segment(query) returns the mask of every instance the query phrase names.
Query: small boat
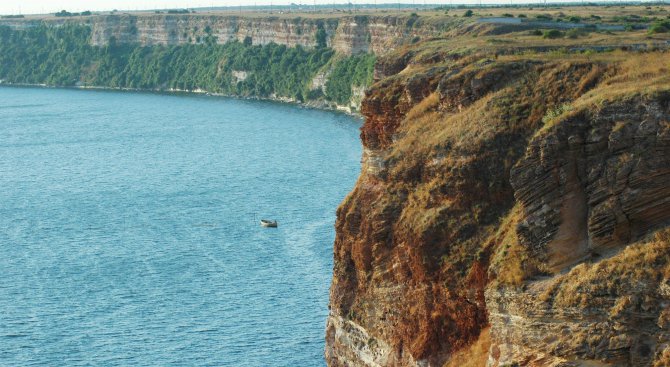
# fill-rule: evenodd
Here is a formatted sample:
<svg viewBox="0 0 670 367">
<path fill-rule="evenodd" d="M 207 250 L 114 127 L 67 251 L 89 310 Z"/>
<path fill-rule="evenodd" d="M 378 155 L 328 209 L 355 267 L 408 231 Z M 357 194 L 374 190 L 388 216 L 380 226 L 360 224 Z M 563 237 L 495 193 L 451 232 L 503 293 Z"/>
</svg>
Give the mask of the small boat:
<svg viewBox="0 0 670 367">
<path fill-rule="evenodd" d="M 261 219 L 260 221 L 260 225 L 264 227 L 277 227 L 278 225 L 277 221 L 275 220 L 271 220 Z"/>
</svg>

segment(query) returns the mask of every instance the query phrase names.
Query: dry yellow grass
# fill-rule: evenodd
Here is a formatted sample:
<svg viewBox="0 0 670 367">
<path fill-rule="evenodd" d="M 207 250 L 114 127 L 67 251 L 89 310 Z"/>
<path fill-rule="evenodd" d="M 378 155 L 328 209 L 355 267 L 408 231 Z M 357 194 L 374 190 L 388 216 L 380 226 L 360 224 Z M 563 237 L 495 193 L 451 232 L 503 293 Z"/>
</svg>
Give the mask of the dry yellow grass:
<svg viewBox="0 0 670 367">
<path fill-rule="evenodd" d="M 612 67 L 613 72 L 604 79 L 594 88 L 568 105 L 562 106 L 558 109 L 552 110 L 552 114 L 545 116 L 543 128 L 537 134 L 542 134 L 557 123 L 586 111 L 595 111 L 610 102 L 634 96 L 651 96 L 658 93 L 670 91 L 670 62 L 668 57 L 670 53 L 661 51 L 642 53 L 635 53 L 620 51 L 597 55 L 596 62 L 608 62 Z M 584 55 L 563 55 L 566 60 L 584 59 Z"/>
<path fill-rule="evenodd" d="M 447 363 L 442 367 L 483 367 L 487 364 L 490 345 L 491 344 L 490 331 L 488 328 L 482 330 L 477 340 L 471 345 L 455 353 Z"/>
<path fill-rule="evenodd" d="M 495 112 L 485 108 L 493 96 L 489 95 L 478 100 L 462 113 L 445 113 L 430 111 L 418 112 L 422 108 L 412 111 L 413 118 L 407 119 L 400 132 L 405 138 L 396 144 L 392 156 L 397 157 L 401 156 L 407 151 L 418 149 L 426 150 L 448 141 L 454 142 L 456 141 L 465 144 L 469 142 L 475 144 L 487 131 L 491 131 L 490 118 Z"/>
<path fill-rule="evenodd" d="M 670 366 L 670 346 L 665 348 L 661 354 L 654 362 L 653 367 L 666 367 Z"/>
<path fill-rule="evenodd" d="M 526 15 L 529 19 L 533 19 L 538 15 L 549 15 L 557 19 L 561 14 L 565 17 L 576 16 L 583 18 L 589 18 L 593 15 L 600 16 L 604 21 L 608 21 L 615 17 L 635 15 L 642 16 L 664 16 L 670 13 L 670 6 L 663 4 L 655 4 L 651 9 L 647 9 L 647 5 L 632 5 L 620 6 L 615 5 L 607 6 L 572 6 L 550 7 L 535 6 L 506 8 L 507 7 L 484 9 L 478 9 L 474 8 L 475 12 L 483 16 L 495 16 L 499 17 L 505 14 L 510 14 L 516 17 L 520 14 Z"/>
<path fill-rule="evenodd" d="M 591 302 L 598 301 L 592 294 L 607 294 L 620 297 L 610 310 L 610 315 L 614 316 L 622 314 L 632 303 L 628 298 L 632 295 L 621 293 L 625 290 L 634 289 L 641 293 L 645 293 L 645 287 L 656 289 L 660 280 L 670 277 L 670 259 L 668 255 L 670 248 L 670 229 L 663 229 L 648 239 L 629 246 L 617 255 L 594 264 L 583 263 L 573 268 L 565 277 L 548 289 L 543 298 L 548 299 L 553 299 L 555 305 L 563 307 L 589 307 Z"/>
<path fill-rule="evenodd" d="M 491 262 L 490 271 L 496 283 L 511 286 L 519 286 L 522 282 L 539 271 L 544 268 L 539 259 L 529 253 L 527 249 L 520 244 L 516 229 L 523 215 L 523 211 L 521 206 L 517 204 L 503 220 L 500 225 L 497 232 L 486 241 L 497 249 Z"/>
<path fill-rule="evenodd" d="M 605 100 L 611 100 L 620 96 L 641 92 L 646 94 L 650 94 L 662 90 L 666 90 L 670 89 L 670 73 L 667 71 L 670 66 L 670 60 L 667 52 L 662 52 L 640 53 L 634 54 L 618 51 L 614 56 L 620 56 L 625 60 L 618 64 L 618 69 L 615 75 L 607 79 L 597 88 L 588 93 L 576 103 L 576 107 L 595 104 L 600 104 Z"/>
<path fill-rule="evenodd" d="M 434 111 L 437 107 L 440 101 L 439 98 L 439 94 L 436 92 L 432 92 L 428 97 L 424 98 L 421 102 L 417 104 L 407 113 L 406 118 L 409 120 L 413 120 L 418 118 L 426 114 L 427 112 Z"/>
</svg>

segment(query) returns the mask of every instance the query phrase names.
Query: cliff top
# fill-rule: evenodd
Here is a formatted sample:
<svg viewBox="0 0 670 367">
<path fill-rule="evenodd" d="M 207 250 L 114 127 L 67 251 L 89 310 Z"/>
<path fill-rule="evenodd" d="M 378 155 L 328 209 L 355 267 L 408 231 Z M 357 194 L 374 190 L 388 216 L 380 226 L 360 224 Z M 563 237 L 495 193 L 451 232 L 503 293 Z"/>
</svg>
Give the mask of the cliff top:
<svg viewBox="0 0 670 367">
<path fill-rule="evenodd" d="M 518 60 L 532 58 L 557 58 L 564 54 L 580 55 L 593 58 L 595 54 L 619 49 L 637 51 L 664 49 L 670 48 L 670 6 L 597 7 L 520 8 L 476 9 L 471 17 L 463 17 L 464 9 L 450 10 L 446 13 L 460 17 L 441 16 L 462 22 L 457 26 L 452 26 L 439 37 L 421 40 L 416 44 L 408 44 L 385 57 L 395 63 L 412 58 L 412 67 L 436 66 L 467 55 L 482 54 L 495 57 L 503 56 Z M 609 54 L 600 58 L 610 59 L 613 55 Z"/>
<path fill-rule="evenodd" d="M 15 16 L 6 14 L 0 18 L 3 21 L 23 21 L 72 19 L 81 20 L 112 15 L 129 15 L 139 17 L 169 16 L 174 17 L 218 17 L 292 19 L 296 18 L 313 19 L 345 18 L 352 17 L 402 17 L 409 18 L 417 16 L 436 21 L 442 22 L 448 19 L 463 18 L 468 22 L 475 23 L 487 18 L 509 18 L 501 23 L 515 24 L 511 19 L 517 18 L 523 21 L 572 22 L 591 24 L 648 24 L 659 18 L 666 18 L 670 13 L 670 6 L 663 4 L 623 6 L 610 5 L 572 6 L 568 5 L 544 7 L 540 6 L 488 7 L 446 6 L 429 9 L 411 8 L 395 9 L 391 8 L 347 10 L 337 9 L 320 9 L 314 11 L 307 7 L 292 11 L 285 9 L 271 11 L 267 9 L 257 10 L 226 8 L 228 9 L 196 9 L 189 13 L 170 13 L 166 10 L 144 11 L 116 10 L 111 11 L 91 12 L 90 15 L 58 16 L 54 14 L 34 14 Z M 472 11 L 471 16 L 465 16 L 468 10 Z"/>
</svg>

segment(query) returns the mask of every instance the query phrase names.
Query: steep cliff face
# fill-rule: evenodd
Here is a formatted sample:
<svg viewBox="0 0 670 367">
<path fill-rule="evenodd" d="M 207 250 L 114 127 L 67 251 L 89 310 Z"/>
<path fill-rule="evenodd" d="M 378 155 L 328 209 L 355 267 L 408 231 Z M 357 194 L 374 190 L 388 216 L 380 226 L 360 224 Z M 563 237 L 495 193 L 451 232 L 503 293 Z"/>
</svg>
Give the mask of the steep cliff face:
<svg viewBox="0 0 670 367">
<path fill-rule="evenodd" d="M 517 228 L 519 243 L 526 253 L 543 263 L 550 277 L 529 280 L 524 287 L 490 287 L 487 294 L 492 340 L 491 358 L 496 366 L 514 363 L 540 365 L 584 365 L 597 362 L 609 365 L 637 366 L 666 365 L 670 332 L 667 318 L 670 304 L 667 292 L 670 270 L 670 240 L 667 229 L 648 239 L 649 233 L 670 223 L 670 94 L 664 92 L 647 96 L 636 93 L 571 113 L 531 141 L 525 155 L 512 170 L 511 181 L 523 210 Z"/>
<path fill-rule="evenodd" d="M 363 169 L 357 185 L 338 210 L 334 271 L 325 353 L 329 366 L 391 366 L 536 365 L 651 365 L 668 357 L 667 322 L 668 236 L 660 232 L 654 239 L 648 237 L 670 222 L 668 139 L 668 76 L 663 54 L 547 57 L 538 55 L 500 57 L 494 52 L 447 54 L 441 48 L 423 45 L 398 51 L 377 64 L 376 76 L 380 79 L 364 99 L 361 112 L 367 117 L 360 136 L 365 147 Z M 468 355 L 473 349 L 487 351 L 485 356 Z"/>
<path fill-rule="evenodd" d="M 333 34 L 337 31 L 338 20 L 328 22 L 297 19 L 259 18 L 244 18 L 232 16 L 182 15 L 151 15 L 143 16 L 121 15 L 110 15 L 92 18 L 92 45 L 107 45 L 112 37 L 119 43 L 138 43 L 142 45 L 174 45 L 190 43 L 198 43 L 206 37 L 213 36 L 218 43 L 224 43 L 234 40 L 242 41 L 249 36 L 254 44 L 264 45 L 272 42 L 293 47 L 297 46 L 312 47 L 316 46 L 316 34 L 318 27 L 322 27 L 327 33 Z"/>
<path fill-rule="evenodd" d="M 116 14 L 118 15 L 100 15 L 76 19 L 48 18 L 37 20 L 6 19 L 0 21 L 0 25 L 6 25 L 16 29 L 24 29 L 36 26 L 43 22 L 53 25 L 68 23 L 83 23 L 91 26 L 92 30 L 91 44 L 95 46 L 104 46 L 112 41 L 123 44 L 139 44 L 144 46 L 159 45 L 175 45 L 204 42 L 208 37 L 212 37 L 220 44 L 235 40 L 242 42 L 248 38 L 256 45 L 265 45 L 271 42 L 292 47 L 299 46 L 310 48 L 317 46 L 317 33 L 322 29 L 325 33 L 325 44 L 343 55 L 366 53 L 384 54 L 418 37 L 428 38 L 443 34 L 450 24 L 457 23 L 437 24 L 419 21 L 409 16 L 351 16 L 332 18 L 296 18 L 270 16 L 260 17 L 197 14 L 179 15 L 166 14 L 144 15 Z"/>
<path fill-rule="evenodd" d="M 654 99 L 633 96 L 572 114 L 540 137 L 532 141 L 525 155 L 513 170 L 511 181 L 516 190 L 516 197 L 524 208 L 524 216 L 519 232 L 522 245 L 547 254 L 550 268 L 557 271 L 598 254 L 604 254 L 639 239 L 654 229 L 667 224 L 670 195 L 670 148 L 668 105 L 664 95 Z"/>
</svg>

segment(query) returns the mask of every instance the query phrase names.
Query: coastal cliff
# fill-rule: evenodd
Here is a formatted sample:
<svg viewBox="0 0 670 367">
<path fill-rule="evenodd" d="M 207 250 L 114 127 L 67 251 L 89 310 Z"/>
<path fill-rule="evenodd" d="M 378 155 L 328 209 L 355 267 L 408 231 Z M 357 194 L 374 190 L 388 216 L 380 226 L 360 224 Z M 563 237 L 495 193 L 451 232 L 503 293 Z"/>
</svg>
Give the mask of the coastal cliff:
<svg viewBox="0 0 670 367">
<path fill-rule="evenodd" d="M 301 103 L 320 108 L 330 108 L 354 112 L 358 111 L 365 90 L 372 81 L 373 64 L 376 57 L 402 45 L 441 34 L 459 22 L 446 22 L 437 18 L 421 18 L 415 15 L 380 16 L 364 15 L 329 17 L 276 16 L 196 14 L 111 14 L 78 17 L 0 18 L 0 83 L 125 89 L 137 90 L 194 92 Z"/>
<path fill-rule="evenodd" d="M 56 27 L 68 24 L 88 25 L 91 29 L 90 45 L 95 46 L 106 46 L 111 42 L 119 44 L 136 44 L 142 46 L 198 44 L 211 37 L 217 44 L 224 44 L 235 40 L 241 42 L 247 39 L 254 45 L 266 45 L 272 43 L 294 47 L 314 48 L 318 46 L 318 33 L 323 30 L 323 40 L 326 46 L 343 55 L 352 55 L 362 53 L 385 54 L 404 44 L 416 39 L 438 36 L 459 23 L 455 21 L 434 20 L 408 15 L 368 15 L 321 17 L 311 15 L 307 17 L 278 16 L 266 15 L 265 16 L 198 14 L 126 14 L 120 13 L 85 17 L 63 18 L 48 17 L 37 19 L 0 19 L 0 25 L 23 30 L 45 24 Z"/>
<path fill-rule="evenodd" d="M 366 118 L 360 134 L 364 149 L 361 174 L 357 184 L 338 209 L 325 355 L 329 366 L 670 366 L 670 78 L 667 54 L 658 45 L 668 45 L 668 33 L 654 34 L 644 29 L 618 33 L 582 30 L 569 34 L 529 29 L 528 25 L 480 23 L 440 12 L 440 17 L 378 15 L 313 18 L 114 14 L 72 19 L 2 20 L 0 26 L 0 80 L 16 83 L 170 91 L 198 91 L 245 97 L 276 99 L 359 111 Z"/>
<path fill-rule="evenodd" d="M 464 39 L 490 34 L 492 29 L 472 28 L 453 33 L 454 39 L 428 41 L 403 48 L 380 59 L 375 68 L 376 82 L 368 92 L 360 108 L 366 119 L 360 135 L 364 146 L 363 167 L 356 186 L 338 210 L 325 356 L 331 366 L 670 366 L 670 234 L 670 76 L 665 52 L 544 53 L 533 51 L 509 52 L 509 48 L 483 39 L 461 49 Z"/>
<path fill-rule="evenodd" d="M 73 24 L 52 25 L 43 23 L 38 26 L 20 29 L 0 25 L 0 83 L 12 84 L 153 91 L 206 93 L 219 95 L 276 100 L 351 111 L 357 110 L 361 92 L 371 81 L 375 56 L 370 54 L 344 56 L 323 45 L 310 49 L 275 44 L 259 45 L 235 41 L 217 44 L 211 35 L 199 44 L 141 46 L 137 44 L 126 44 L 113 41 L 104 46 L 91 45 L 92 31 L 91 25 Z"/>
</svg>

